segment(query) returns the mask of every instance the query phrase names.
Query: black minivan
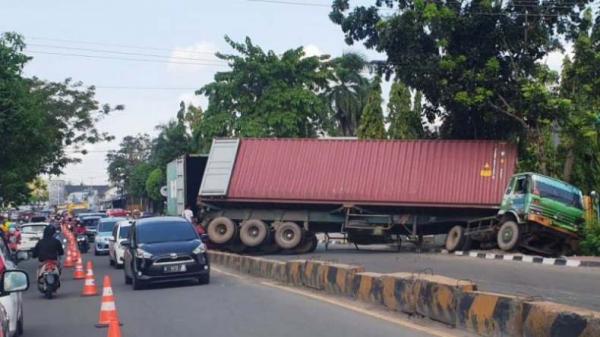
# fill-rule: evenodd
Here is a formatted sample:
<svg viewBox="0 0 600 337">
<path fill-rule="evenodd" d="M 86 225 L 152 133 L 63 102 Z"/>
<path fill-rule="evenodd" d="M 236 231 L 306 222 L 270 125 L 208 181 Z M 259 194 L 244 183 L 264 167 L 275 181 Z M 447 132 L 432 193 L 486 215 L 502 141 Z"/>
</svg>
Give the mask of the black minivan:
<svg viewBox="0 0 600 337">
<path fill-rule="evenodd" d="M 125 248 L 124 257 L 124 272 L 126 284 L 132 284 L 135 290 L 142 288 L 146 283 L 193 279 L 198 280 L 200 284 L 208 284 L 210 280 L 210 268 L 206 246 L 201 240 L 192 224 L 180 217 L 154 217 L 136 220 L 132 223 L 128 239 L 120 244 Z"/>
</svg>

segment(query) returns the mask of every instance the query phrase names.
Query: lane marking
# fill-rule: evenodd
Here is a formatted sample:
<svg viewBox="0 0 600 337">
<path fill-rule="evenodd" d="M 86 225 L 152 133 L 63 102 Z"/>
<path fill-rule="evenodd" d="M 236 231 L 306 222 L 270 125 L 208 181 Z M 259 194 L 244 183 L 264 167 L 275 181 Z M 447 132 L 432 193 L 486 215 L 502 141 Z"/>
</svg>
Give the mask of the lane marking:
<svg viewBox="0 0 600 337">
<path fill-rule="evenodd" d="M 289 287 L 258 279 L 259 280 L 258 284 L 282 290 L 323 302 L 365 315 L 370 317 L 388 322 L 393 324 L 398 325 L 439 337 L 456 337 L 460 335 L 451 334 L 431 327 L 426 327 L 401 318 L 384 315 L 351 305 L 342 301 L 328 297 L 324 297 L 301 289 Z M 211 266 L 211 269 L 219 273 L 242 280 L 248 281 L 248 278 L 244 278 L 237 274 L 222 270 Z"/>
</svg>

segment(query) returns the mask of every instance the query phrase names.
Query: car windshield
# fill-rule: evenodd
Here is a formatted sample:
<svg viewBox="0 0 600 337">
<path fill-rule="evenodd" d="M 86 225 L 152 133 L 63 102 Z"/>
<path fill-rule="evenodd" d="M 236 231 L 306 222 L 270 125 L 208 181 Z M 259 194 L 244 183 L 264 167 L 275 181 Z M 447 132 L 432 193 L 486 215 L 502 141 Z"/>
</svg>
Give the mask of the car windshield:
<svg viewBox="0 0 600 337">
<path fill-rule="evenodd" d="M 98 227 L 98 232 L 112 232 L 113 229 L 115 224 L 117 223 L 117 220 L 113 220 L 115 221 L 103 221 L 99 222 Z"/>
<path fill-rule="evenodd" d="M 84 226 L 87 227 L 95 227 L 97 226 L 99 222 L 99 218 L 92 218 L 90 219 L 84 219 L 81 221 Z"/>
<path fill-rule="evenodd" d="M 534 193 L 542 197 L 554 200 L 579 209 L 582 209 L 582 200 L 581 193 L 578 189 L 567 184 L 542 177 L 534 177 Z"/>
<path fill-rule="evenodd" d="M 191 224 L 187 222 L 158 222 L 154 223 L 148 223 L 136 227 L 136 239 L 138 243 L 142 244 L 179 241 L 190 241 L 198 238 L 196 232 Z"/>
<path fill-rule="evenodd" d="M 119 236 L 120 237 L 118 238 L 125 239 L 128 237 L 130 231 L 130 227 L 132 226 L 123 226 L 120 229 Z"/>
<path fill-rule="evenodd" d="M 46 225 L 26 225 L 21 227 L 21 231 L 24 233 L 41 234 L 42 234 L 44 230 L 46 227 Z"/>
</svg>

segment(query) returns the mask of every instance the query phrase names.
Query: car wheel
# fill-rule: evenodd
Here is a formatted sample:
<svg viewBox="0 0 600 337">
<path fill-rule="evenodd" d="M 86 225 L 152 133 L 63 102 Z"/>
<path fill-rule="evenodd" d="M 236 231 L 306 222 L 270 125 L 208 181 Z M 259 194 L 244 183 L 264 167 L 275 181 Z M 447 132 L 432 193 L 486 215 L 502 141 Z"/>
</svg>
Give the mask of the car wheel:
<svg viewBox="0 0 600 337">
<path fill-rule="evenodd" d="M 207 273 L 207 274 L 200 276 L 198 280 L 200 285 L 205 285 L 210 283 L 210 274 Z"/>
<path fill-rule="evenodd" d="M 140 290 L 144 288 L 145 284 L 134 275 L 133 275 L 131 279 L 132 280 L 132 284 L 133 290 Z"/>
<path fill-rule="evenodd" d="M 124 270 L 124 280 L 125 284 L 129 284 L 128 285 L 132 283 L 132 278 L 128 276 L 126 272 Z"/>
<path fill-rule="evenodd" d="M 23 313 L 21 313 L 21 315 L 18 320 L 17 323 L 16 336 L 21 336 L 24 332 L 24 322 Z"/>
</svg>

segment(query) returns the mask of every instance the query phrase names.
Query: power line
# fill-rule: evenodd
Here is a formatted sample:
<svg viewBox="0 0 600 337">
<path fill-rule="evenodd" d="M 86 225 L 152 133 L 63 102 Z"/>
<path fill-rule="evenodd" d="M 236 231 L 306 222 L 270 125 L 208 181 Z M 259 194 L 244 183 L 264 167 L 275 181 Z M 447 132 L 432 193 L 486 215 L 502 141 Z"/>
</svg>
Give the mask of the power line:
<svg viewBox="0 0 600 337">
<path fill-rule="evenodd" d="M 51 41 L 69 43 L 89 45 L 93 45 L 109 47 L 113 47 L 131 49 L 149 50 L 162 51 L 167 51 L 171 52 L 173 49 L 145 46 L 124 44 L 118 44 L 101 42 L 85 41 L 81 40 L 61 39 L 45 37 L 33 36 L 26 36 L 26 38 L 34 40 Z M 202 51 L 185 51 L 191 54 L 205 54 L 214 55 L 214 52 Z"/>
<path fill-rule="evenodd" d="M 204 61 L 213 62 L 217 62 L 226 63 L 218 59 L 195 58 L 174 56 L 142 53 L 128 52 L 100 49 L 86 48 L 63 46 L 43 44 L 30 43 L 28 46 L 34 46 L 38 47 L 59 49 L 74 50 L 93 52 L 114 54 L 123 55 L 153 57 L 173 59 L 187 60 Z"/>
<path fill-rule="evenodd" d="M 225 64 L 203 63 L 199 62 L 177 62 L 165 60 L 140 59 L 136 58 L 126 58 L 113 56 L 93 55 L 81 54 L 67 53 L 51 52 L 45 51 L 31 50 L 27 49 L 27 52 L 37 54 L 55 55 L 62 56 L 76 57 L 96 59 L 103 59 L 114 60 L 127 61 L 138 62 L 157 63 L 172 64 L 185 65 L 206 66 L 221 67 L 227 67 L 227 65 Z"/>
</svg>

